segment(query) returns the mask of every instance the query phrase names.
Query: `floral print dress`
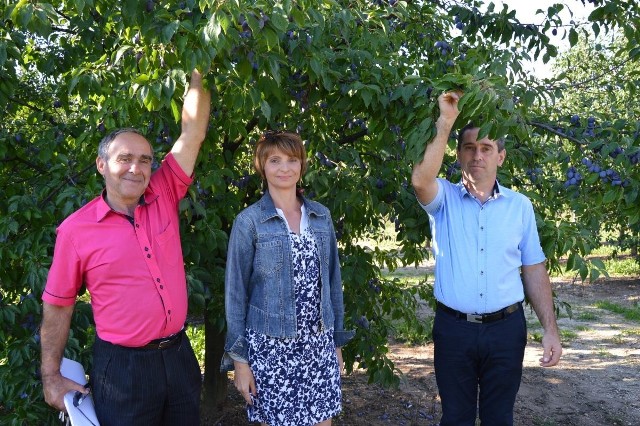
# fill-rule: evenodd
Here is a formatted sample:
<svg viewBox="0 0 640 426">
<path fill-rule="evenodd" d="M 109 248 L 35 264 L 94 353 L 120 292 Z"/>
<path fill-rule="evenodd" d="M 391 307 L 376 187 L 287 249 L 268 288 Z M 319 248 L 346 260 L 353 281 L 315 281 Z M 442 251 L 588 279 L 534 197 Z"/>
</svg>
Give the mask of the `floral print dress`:
<svg viewBox="0 0 640 426">
<path fill-rule="evenodd" d="M 255 377 L 257 393 L 252 406 L 247 406 L 249 420 L 263 422 L 271 426 L 296 426 L 313 425 L 335 416 L 341 411 L 341 382 L 332 329 L 321 329 L 319 256 L 314 235 L 309 227 L 306 212 L 303 205 L 299 236 L 289 229 L 289 236 L 292 255 L 296 305 L 297 334 L 295 338 L 274 338 L 247 328 L 249 365 Z M 284 214 L 277 209 L 284 220 Z"/>
</svg>

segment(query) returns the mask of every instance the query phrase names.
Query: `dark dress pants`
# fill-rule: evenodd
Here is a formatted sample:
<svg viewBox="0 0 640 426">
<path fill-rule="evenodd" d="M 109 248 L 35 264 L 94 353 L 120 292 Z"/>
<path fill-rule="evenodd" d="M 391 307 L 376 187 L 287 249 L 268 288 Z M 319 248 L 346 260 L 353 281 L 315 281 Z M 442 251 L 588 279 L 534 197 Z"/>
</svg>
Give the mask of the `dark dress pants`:
<svg viewBox="0 0 640 426">
<path fill-rule="evenodd" d="M 182 332 L 179 343 L 164 349 L 144 349 L 128 348 L 111 344 L 96 337 L 93 349 L 93 367 L 91 377 L 91 383 L 96 412 L 101 426 L 116 425 L 120 426 L 139 425 L 149 426 L 158 425 L 200 425 L 200 410 L 201 374 L 199 365 L 186 334 Z"/>
<path fill-rule="evenodd" d="M 523 309 L 521 308 L 505 318 L 494 322 L 483 324 L 467 322 L 437 308 L 433 329 L 435 374 L 442 404 L 443 413 L 440 425 L 445 426 L 475 425 L 476 415 L 478 411 L 482 425 L 492 426 L 513 425 L 513 410 L 522 375 L 522 366 L 527 336 L 526 324 Z"/>
</svg>

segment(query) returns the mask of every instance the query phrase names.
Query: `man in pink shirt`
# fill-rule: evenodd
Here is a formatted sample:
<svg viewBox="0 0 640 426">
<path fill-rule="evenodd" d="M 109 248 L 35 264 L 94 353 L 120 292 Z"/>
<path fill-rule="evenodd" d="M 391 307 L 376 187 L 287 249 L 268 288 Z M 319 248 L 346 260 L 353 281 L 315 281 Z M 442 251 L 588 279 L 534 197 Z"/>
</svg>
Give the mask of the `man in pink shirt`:
<svg viewBox="0 0 640 426">
<path fill-rule="evenodd" d="M 76 296 L 83 285 L 90 293 L 97 333 L 93 349 L 92 390 L 98 418 L 102 425 L 163 424 L 199 424 L 199 408 L 201 377 L 199 366 L 184 330 L 187 311 L 187 291 L 179 231 L 178 206 L 192 181 L 196 159 L 207 130 L 210 108 L 210 93 L 203 88 L 201 75 L 194 70 L 182 110 L 181 134 L 159 168 L 152 174 L 153 150 L 148 141 L 135 129 L 120 129 L 106 136 L 99 145 L 96 166 L 105 179 L 105 189 L 102 194 L 68 217 L 58 228 L 53 260 L 43 295 L 43 320 L 41 330 L 42 363 L 41 370 L 45 399 L 52 407 L 64 411 L 63 396 L 70 391 L 86 392 L 83 386 L 61 376 L 60 365 L 68 337 Z"/>
</svg>

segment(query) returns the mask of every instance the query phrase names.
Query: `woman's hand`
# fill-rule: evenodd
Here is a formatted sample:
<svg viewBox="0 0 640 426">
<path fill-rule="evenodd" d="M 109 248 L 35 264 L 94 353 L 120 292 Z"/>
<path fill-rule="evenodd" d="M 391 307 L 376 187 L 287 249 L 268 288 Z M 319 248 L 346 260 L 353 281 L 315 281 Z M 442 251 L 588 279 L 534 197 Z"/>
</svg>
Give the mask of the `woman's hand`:
<svg viewBox="0 0 640 426">
<path fill-rule="evenodd" d="M 248 364 L 238 361 L 234 361 L 234 367 L 235 371 L 234 376 L 234 383 L 236 388 L 242 395 L 248 405 L 254 405 L 250 395 L 256 396 L 257 394 L 254 376 Z"/>
</svg>

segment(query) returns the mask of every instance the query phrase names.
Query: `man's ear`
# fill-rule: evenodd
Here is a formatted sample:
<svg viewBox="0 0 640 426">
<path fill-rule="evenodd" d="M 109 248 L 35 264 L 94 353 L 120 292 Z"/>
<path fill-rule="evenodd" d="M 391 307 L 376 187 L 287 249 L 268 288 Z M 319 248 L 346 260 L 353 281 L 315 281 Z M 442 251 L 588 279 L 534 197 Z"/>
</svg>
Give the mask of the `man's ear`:
<svg viewBox="0 0 640 426">
<path fill-rule="evenodd" d="M 502 166 L 503 163 L 506 157 L 506 148 L 499 152 L 499 154 L 498 167 Z"/>
<path fill-rule="evenodd" d="M 96 159 L 96 166 L 99 173 L 104 176 L 104 172 L 106 165 L 106 161 L 99 156 L 97 156 Z"/>
</svg>

